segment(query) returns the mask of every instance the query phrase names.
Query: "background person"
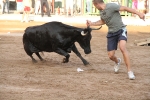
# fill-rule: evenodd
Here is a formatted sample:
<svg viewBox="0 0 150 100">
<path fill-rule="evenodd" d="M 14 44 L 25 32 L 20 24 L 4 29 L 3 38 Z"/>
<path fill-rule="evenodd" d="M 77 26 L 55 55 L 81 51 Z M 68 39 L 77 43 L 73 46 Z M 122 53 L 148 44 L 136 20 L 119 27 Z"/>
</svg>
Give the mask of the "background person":
<svg viewBox="0 0 150 100">
<path fill-rule="evenodd" d="M 33 14 L 35 11 L 35 0 L 31 0 L 31 13 Z"/>
<path fill-rule="evenodd" d="M 132 4 L 132 8 L 136 10 L 138 9 L 138 0 L 133 0 Z M 135 16 L 135 14 L 131 14 L 134 16 Z"/>
<path fill-rule="evenodd" d="M 3 10 L 3 0 L 0 0 L 0 6 L 1 10 L 0 8 L 0 14 L 2 14 Z"/>
<path fill-rule="evenodd" d="M 50 11 L 51 14 L 52 4 L 52 0 L 47 0 L 48 2 L 49 7 Z"/>
<path fill-rule="evenodd" d="M 41 14 L 41 1 L 39 0 L 35 0 L 35 15 Z"/>
<path fill-rule="evenodd" d="M 66 6 L 67 16 L 72 16 L 73 14 L 73 0 L 66 0 Z"/>
<path fill-rule="evenodd" d="M 138 3 L 138 8 L 139 12 L 144 13 L 146 9 L 144 5 L 145 5 L 145 0 L 139 0 Z"/>
<path fill-rule="evenodd" d="M 129 79 L 135 79 L 134 73 L 132 72 L 130 62 L 130 58 L 126 47 L 127 35 L 126 25 L 123 24 L 121 16 L 119 12 L 120 11 L 125 11 L 136 14 L 142 19 L 144 20 L 145 16 L 144 14 L 139 12 L 134 9 L 119 5 L 118 5 L 114 3 L 109 3 L 105 4 L 103 0 L 93 0 L 93 3 L 96 8 L 101 11 L 100 12 L 101 20 L 99 20 L 96 22 L 92 22 L 88 20 L 86 24 L 89 26 L 104 25 L 105 23 L 108 27 L 107 42 L 107 47 L 108 55 L 111 60 L 115 62 L 114 71 L 116 73 L 118 73 L 120 67 L 121 59 L 116 57 L 115 54 L 115 53 L 117 49 L 118 44 L 123 56 L 127 69 Z"/>
<path fill-rule="evenodd" d="M 25 22 L 23 21 L 28 22 L 29 20 L 29 16 L 31 9 L 31 0 L 23 0 L 24 9 L 21 22 Z"/>
<path fill-rule="evenodd" d="M 19 13 L 23 12 L 23 0 L 16 0 L 17 6 L 17 12 Z"/>
<path fill-rule="evenodd" d="M 4 15 L 6 6 L 7 4 L 7 12 L 9 15 L 9 0 L 3 0 L 3 12 L 2 12 Z"/>
<path fill-rule="evenodd" d="M 50 15 L 50 11 L 48 1 L 46 0 L 41 0 L 41 15 L 43 18 L 44 14 L 45 9 L 44 9 L 46 6 L 46 12 L 48 16 L 48 17 L 52 17 Z"/>
</svg>

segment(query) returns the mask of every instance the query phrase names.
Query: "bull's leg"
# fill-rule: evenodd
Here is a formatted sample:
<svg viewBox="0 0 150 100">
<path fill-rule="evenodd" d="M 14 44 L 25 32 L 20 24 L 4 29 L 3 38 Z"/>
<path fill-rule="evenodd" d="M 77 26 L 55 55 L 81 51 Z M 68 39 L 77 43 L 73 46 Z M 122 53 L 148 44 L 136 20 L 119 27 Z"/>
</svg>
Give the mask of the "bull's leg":
<svg viewBox="0 0 150 100">
<path fill-rule="evenodd" d="M 28 56 L 29 55 L 31 58 L 33 63 L 34 63 L 38 62 L 33 58 L 32 54 L 33 54 L 30 50 L 29 48 L 25 47 L 24 48 Z"/>
<path fill-rule="evenodd" d="M 33 63 L 36 63 L 37 62 L 33 57 L 32 55 L 28 55 L 31 57 Z"/>
<path fill-rule="evenodd" d="M 72 51 L 81 59 L 84 64 L 84 65 L 88 65 L 89 64 L 81 55 L 75 45 L 75 43 L 72 48 Z"/>
<path fill-rule="evenodd" d="M 31 47 L 32 47 L 30 42 L 29 42 L 28 38 L 26 34 L 24 34 L 23 39 L 23 43 L 24 49 L 27 54 L 27 55 L 31 57 L 33 63 L 34 63 L 38 62 L 33 58 L 32 54 L 34 53 L 31 51 Z"/>
<path fill-rule="evenodd" d="M 38 56 L 41 61 L 45 61 L 44 60 L 40 55 L 39 52 L 34 53 Z"/>
<path fill-rule="evenodd" d="M 63 59 L 63 63 L 65 63 L 69 62 L 69 59 L 70 55 L 66 52 L 63 50 L 59 48 L 55 51 L 55 52 L 66 57 L 66 58 Z"/>
</svg>

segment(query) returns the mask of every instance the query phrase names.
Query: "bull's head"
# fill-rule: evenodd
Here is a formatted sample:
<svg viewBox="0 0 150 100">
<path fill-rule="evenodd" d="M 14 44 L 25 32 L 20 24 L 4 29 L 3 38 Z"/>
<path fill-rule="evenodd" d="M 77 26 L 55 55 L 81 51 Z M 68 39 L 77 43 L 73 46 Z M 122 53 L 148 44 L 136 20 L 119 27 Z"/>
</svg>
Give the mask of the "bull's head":
<svg viewBox="0 0 150 100">
<path fill-rule="evenodd" d="M 90 28 L 88 25 L 87 29 L 96 30 L 98 30 L 102 28 L 102 26 L 101 26 L 98 28 Z M 83 31 L 81 31 L 81 35 L 84 36 L 85 36 L 86 34 L 88 34 Z"/>
<path fill-rule="evenodd" d="M 82 48 L 83 49 L 84 49 L 85 54 L 87 54 L 91 53 L 90 42 L 92 37 L 91 32 L 93 30 L 99 30 L 102 26 L 101 27 L 94 29 L 96 28 L 92 28 L 88 27 L 80 31 L 77 31 L 81 33 L 81 34 L 77 39 L 77 41 Z"/>
</svg>

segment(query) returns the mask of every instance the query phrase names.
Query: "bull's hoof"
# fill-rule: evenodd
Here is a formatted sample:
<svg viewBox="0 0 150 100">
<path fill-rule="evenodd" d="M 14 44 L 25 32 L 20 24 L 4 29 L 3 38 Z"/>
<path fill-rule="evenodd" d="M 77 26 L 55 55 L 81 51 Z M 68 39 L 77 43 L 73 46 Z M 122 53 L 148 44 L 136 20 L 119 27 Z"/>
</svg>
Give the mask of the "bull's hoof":
<svg viewBox="0 0 150 100">
<path fill-rule="evenodd" d="M 32 60 L 33 63 L 37 63 L 37 61 L 36 60 Z"/>
<path fill-rule="evenodd" d="M 64 57 L 62 62 L 64 63 L 68 63 L 68 60 L 65 58 Z"/>
<path fill-rule="evenodd" d="M 40 60 L 43 62 L 46 62 L 46 60 L 44 59 Z"/>
<path fill-rule="evenodd" d="M 94 70 L 96 70 L 89 64 L 87 65 L 86 65 L 85 69 L 89 71 Z"/>
<path fill-rule="evenodd" d="M 85 67 L 86 66 L 89 65 L 89 62 L 84 62 Z"/>
</svg>

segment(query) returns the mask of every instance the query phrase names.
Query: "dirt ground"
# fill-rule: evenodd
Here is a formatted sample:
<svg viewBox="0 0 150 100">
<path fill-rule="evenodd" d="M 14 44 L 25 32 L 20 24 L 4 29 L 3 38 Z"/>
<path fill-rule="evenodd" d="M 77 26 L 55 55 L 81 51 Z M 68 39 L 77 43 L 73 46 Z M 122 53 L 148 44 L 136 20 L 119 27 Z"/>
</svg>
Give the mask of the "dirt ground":
<svg viewBox="0 0 150 100">
<path fill-rule="evenodd" d="M 22 37 L 24 29 L 28 26 L 39 25 L 44 23 L 40 22 L 20 23 L 19 21 L 0 21 L 0 100 L 150 100 L 150 46 L 135 46 L 133 41 L 140 39 L 150 38 L 150 26 L 127 26 L 128 32 L 128 40 L 127 47 L 131 58 L 131 62 L 132 68 L 135 74 L 136 78 L 135 80 L 128 80 L 127 72 L 124 61 L 122 59 L 121 68 L 119 74 L 114 74 L 113 68 L 114 64 L 107 56 L 106 45 L 106 38 L 107 28 L 105 25 L 100 31 L 92 31 L 92 36 L 91 45 L 92 53 L 86 56 L 80 46 L 76 43 L 79 50 L 82 55 L 92 66 L 87 66 L 93 68 L 93 70 L 87 70 L 86 66 L 84 66 L 80 59 L 73 53 L 70 54 L 70 62 L 66 63 L 61 63 L 64 57 L 55 53 L 48 53 L 44 52 L 43 58 L 47 61 L 41 62 L 34 54 L 34 56 L 38 62 L 36 63 L 32 63 L 31 59 L 25 52 L 23 48 Z M 116 56 L 123 59 L 120 50 L 117 49 Z M 86 71 L 81 72 L 77 72 L 78 66 Z M 81 27 L 85 27 L 84 24 L 79 25 L 73 24 L 75 26 Z"/>
</svg>

